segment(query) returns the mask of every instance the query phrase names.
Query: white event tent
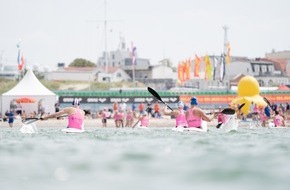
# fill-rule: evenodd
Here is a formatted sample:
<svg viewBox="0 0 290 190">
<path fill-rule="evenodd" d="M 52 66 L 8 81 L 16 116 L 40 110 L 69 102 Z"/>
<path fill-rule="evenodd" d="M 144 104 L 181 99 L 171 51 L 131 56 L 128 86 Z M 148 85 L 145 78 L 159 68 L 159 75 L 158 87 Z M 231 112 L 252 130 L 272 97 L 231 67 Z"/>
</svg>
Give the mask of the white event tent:
<svg viewBox="0 0 290 190">
<path fill-rule="evenodd" d="M 55 106 L 54 106 L 57 101 L 57 95 L 48 89 L 43 85 L 40 82 L 36 77 L 32 70 L 28 70 L 22 80 L 14 87 L 10 90 L 5 93 L 2 94 L 1 99 L 1 111 L 3 115 L 7 110 L 9 111 L 11 107 L 10 106 L 14 103 L 15 105 L 15 99 L 23 97 L 27 97 L 35 99 L 35 103 L 20 103 L 22 107 L 22 110 L 25 110 L 26 114 L 28 114 L 34 111 L 38 114 L 38 108 L 40 103 L 44 109 L 45 113 L 54 113 L 55 111 Z"/>
</svg>

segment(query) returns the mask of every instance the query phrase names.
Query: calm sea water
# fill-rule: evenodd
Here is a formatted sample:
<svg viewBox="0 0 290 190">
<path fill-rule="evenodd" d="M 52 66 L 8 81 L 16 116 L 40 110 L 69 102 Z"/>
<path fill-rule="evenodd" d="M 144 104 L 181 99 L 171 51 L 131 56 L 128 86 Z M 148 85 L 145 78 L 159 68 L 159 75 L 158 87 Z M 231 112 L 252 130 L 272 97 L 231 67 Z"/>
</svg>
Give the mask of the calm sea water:
<svg viewBox="0 0 290 190">
<path fill-rule="evenodd" d="M 209 133 L 180 132 L 172 131 L 169 126 L 162 128 L 153 128 L 146 130 L 119 129 L 111 128 L 106 129 L 98 128 L 87 128 L 87 132 L 80 134 L 65 134 L 60 131 L 61 127 L 39 127 L 39 134 L 21 134 L 17 128 L 0 127 L 0 186 L 2 190 L 66 189 L 75 190 L 73 189 L 128 190 L 132 189 L 145 190 L 180 189 L 184 190 L 201 189 L 280 189 L 290 189 L 290 129 L 277 129 L 259 128 L 253 129 L 240 127 L 237 132 L 224 133 L 217 129 L 211 128 Z"/>
</svg>

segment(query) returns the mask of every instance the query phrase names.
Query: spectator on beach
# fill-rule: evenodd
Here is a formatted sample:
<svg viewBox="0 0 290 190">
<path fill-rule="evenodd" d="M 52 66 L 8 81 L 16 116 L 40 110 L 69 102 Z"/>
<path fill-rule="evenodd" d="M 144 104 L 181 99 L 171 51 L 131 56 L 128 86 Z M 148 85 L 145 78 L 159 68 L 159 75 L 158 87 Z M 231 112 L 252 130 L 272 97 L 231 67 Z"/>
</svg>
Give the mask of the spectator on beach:
<svg viewBox="0 0 290 190">
<path fill-rule="evenodd" d="M 21 116 L 22 112 L 22 105 L 19 103 L 17 103 L 16 108 L 16 114 Z"/>
<path fill-rule="evenodd" d="M 30 118 L 35 118 L 37 115 L 36 111 L 32 111 L 34 112 L 30 112 Z"/>
<path fill-rule="evenodd" d="M 119 107 L 117 102 L 115 101 L 113 104 L 113 113 L 116 111 L 118 111 Z"/>
<path fill-rule="evenodd" d="M 131 107 L 131 108 L 133 112 L 133 114 L 136 110 L 136 105 L 134 101 Z"/>
<path fill-rule="evenodd" d="M 180 100 L 177 104 L 177 109 L 172 110 L 174 111 L 169 111 L 167 108 L 167 106 L 164 107 L 163 112 L 164 115 L 167 115 L 175 117 L 176 123 L 176 128 L 178 127 L 187 128 L 188 126 L 185 115 L 185 112 L 183 108 L 184 108 L 184 103 L 181 101 Z"/>
<path fill-rule="evenodd" d="M 146 110 L 148 114 L 148 117 L 153 117 L 154 115 L 152 113 L 152 106 L 150 102 L 148 101 Z"/>
<path fill-rule="evenodd" d="M 134 118 L 133 111 L 131 110 L 127 110 L 126 121 L 125 127 L 130 127 L 131 129 L 133 122 Z"/>
<path fill-rule="evenodd" d="M 122 101 L 121 106 L 120 104 L 120 108 L 124 113 L 126 110 L 127 106 L 126 102 Z"/>
<path fill-rule="evenodd" d="M 186 118 L 188 125 L 189 129 L 190 127 L 201 128 L 202 128 L 202 120 L 209 122 L 211 122 L 214 118 L 217 115 L 215 114 L 214 113 L 212 117 L 208 117 L 204 112 L 202 109 L 197 106 L 198 104 L 198 99 L 196 97 L 192 97 L 190 101 L 191 106 L 187 112 L 186 110 Z"/>
<path fill-rule="evenodd" d="M 141 113 L 142 115 L 142 113 L 144 110 L 145 106 L 143 102 L 140 102 L 139 106 L 138 107 L 140 115 Z"/>
<path fill-rule="evenodd" d="M 113 118 L 114 118 L 116 128 L 118 128 L 122 126 L 123 127 L 124 127 L 123 118 L 124 118 L 124 114 L 122 110 L 121 109 L 114 112 L 114 114 Z"/>
<path fill-rule="evenodd" d="M 160 106 L 157 100 L 154 105 L 154 117 L 156 118 L 160 118 Z"/>
<path fill-rule="evenodd" d="M 8 123 L 10 127 L 13 127 L 14 118 L 14 114 L 13 110 L 9 110 L 11 111 L 7 113 Z"/>
<path fill-rule="evenodd" d="M 84 123 L 85 112 L 81 109 L 79 107 L 80 104 L 78 99 L 76 98 L 75 98 L 72 103 L 72 107 L 67 107 L 60 111 L 52 114 L 47 115 L 43 115 L 41 118 L 42 120 L 46 120 L 50 118 L 54 118 L 65 115 L 68 115 L 68 124 L 67 128 L 72 128 L 82 130 L 84 129 L 83 123 Z"/>
<path fill-rule="evenodd" d="M 107 114 L 108 116 L 106 108 L 105 108 L 101 111 L 100 116 L 102 119 L 102 127 L 107 127 Z"/>
<path fill-rule="evenodd" d="M 21 115 L 21 119 L 26 119 L 27 117 L 26 112 L 27 111 L 23 110 Z"/>
</svg>

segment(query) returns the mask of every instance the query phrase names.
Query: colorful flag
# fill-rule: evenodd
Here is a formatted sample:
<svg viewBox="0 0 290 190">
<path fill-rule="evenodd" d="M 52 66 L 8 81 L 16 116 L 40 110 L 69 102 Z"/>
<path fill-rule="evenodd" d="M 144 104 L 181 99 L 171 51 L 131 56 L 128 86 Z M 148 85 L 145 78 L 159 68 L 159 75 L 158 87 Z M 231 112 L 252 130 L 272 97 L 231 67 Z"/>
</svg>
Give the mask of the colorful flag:
<svg viewBox="0 0 290 190">
<path fill-rule="evenodd" d="M 200 63 L 201 61 L 199 57 L 195 54 L 195 59 L 194 64 L 195 62 L 194 69 L 194 77 L 199 77 L 199 73 Z"/>
<path fill-rule="evenodd" d="M 190 58 L 184 62 L 184 66 L 185 80 L 190 80 L 191 76 L 190 78 L 191 63 L 191 59 Z"/>
<path fill-rule="evenodd" d="M 227 49 L 226 62 L 228 64 L 230 64 L 230 53 L 231 49 L 229 41 L 227 44 Z"/>
<path fill-rule="evenodd" d="M 21 71 L 23 69 L 24 65 L 24 58 L 22 53 L 19 47 L 18 49 L 18 54 L 17 58 L 18 66 L 18 70 Z"/>
<path fill-rule="evenodd" d="M 179 63 L 178 66 L 178 78 L 180 83 L 183 84 L 185 80 L 184 72 L 183 63 Z"/>
<path fill-rule="evenodd" d="M 212 79 L 212 68 L 209 56 L 207 54 L 204 59 L 205 65 L 205 79 L 210 79 L 208 80 Z"/>
</svg>

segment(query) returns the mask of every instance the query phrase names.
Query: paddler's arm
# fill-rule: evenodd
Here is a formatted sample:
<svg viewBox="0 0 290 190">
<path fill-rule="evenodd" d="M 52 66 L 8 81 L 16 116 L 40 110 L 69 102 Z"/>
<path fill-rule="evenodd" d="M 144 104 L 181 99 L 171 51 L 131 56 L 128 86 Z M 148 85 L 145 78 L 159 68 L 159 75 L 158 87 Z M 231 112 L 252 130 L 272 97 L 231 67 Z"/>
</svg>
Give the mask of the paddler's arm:
<svg viewBox="0 0 290 190">
<path fill-rule="evenodd" d="M 173 111 L 168 110 L 167 106 L 164 106 L 164 107 L 162 111 L 164 115 L 168 115 L 172 116 L 173 115 L 174 116 L 178 115 L 178 111 L 177 110 L 173 110 Z"/>
<path fill-rule="evenodd" d="M 213 113 L 211 117 L 210 117 L 205 114 L 201 109 L 197 109 L 198 113 L 203 120 L 209 122 L 210 122 L 215 118 L 217 114 L 215 113 L 214 115 Z"/>
<path fill-rule="evenodd" d="M 56 112 L 52 114 L 44 116 L 41 117 L 41 120 L 45 120 L 50 118 L 54 118 L 64 115 L 69 115 L 70 111 L 70 109 L 68 108 L 63 108 L 65 109 L 58 111 L 60 112 Z"/>
</svg>

